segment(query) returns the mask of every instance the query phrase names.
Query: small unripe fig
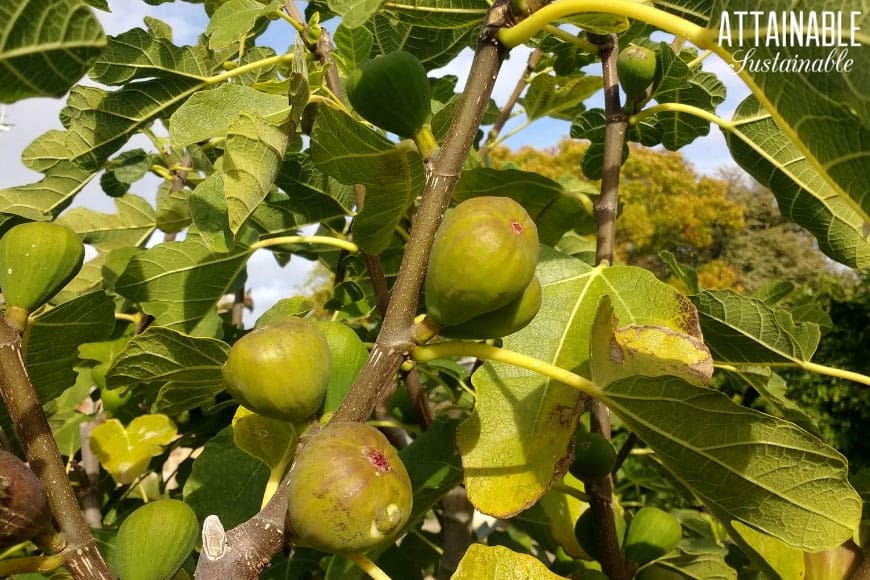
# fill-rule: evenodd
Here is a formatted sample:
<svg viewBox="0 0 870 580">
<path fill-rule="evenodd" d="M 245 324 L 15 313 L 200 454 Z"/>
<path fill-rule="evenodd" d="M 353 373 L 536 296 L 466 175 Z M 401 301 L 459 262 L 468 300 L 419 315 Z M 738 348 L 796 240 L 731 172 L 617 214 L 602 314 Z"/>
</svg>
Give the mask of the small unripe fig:
<svg viewBox="0 0 870 580">
<path fill-rule="evenodd" d="M 294 317 L 290 317 L 251 331 L 236 342 L 232 347 L 222 372 L 228 391 L 239 403 L 258 414 L 277 419 L 293 422 L 301 422 L 312 416 L 322 404 L 330 374 L 330 352 L 326 340 L 314 322 Z"/>
<path fill-rule="evenodd" d="M 0 241 L 0 288 L 3 292 L 7 306 L 7 317 L 11 316 L 9 310 L 18 312 L 11 317 L 19 323 L 25 322 L 29 312 L 42 305 L 63 288 L 80 270 L 84 257 L 84 246 L 78 235 L 67 227 L 51 222 L 30 222 L 15 226 L 5 233 Z"/>
<path fill-rule="evenodd" d="M 542 303 L 542 290 L 540 282 L 537 277 L 533 277 L 531 282 L 519 296 L 505 306 L 481 315 L 455 326 L 445 328 L 440 331 L 441 335 L 450 338 L 473 339 L 481 339 L 500 338 L 517 332 L 526 326 L 532 321 L 539 310 Z"/>
<path fill-rule="evenodd" d="M 590 508 L 583 512 L 579 517 L 575 525 L 575 535 L 580 545 L 588 554 L 594 558 L 598 559 L 598 553 L 596 541 L 596 521 L 593 514 L 593 510 Z M 626 523 L 623 517 L 617 510 L 613 510 L 618 545 L 622 547 L 626 531 Z"/>
<path fill-rule="evenodd" d="M 174 499 L 160 499 L 148 503 L 134 511 L 122 522 L 115 540 L 115 561 L 118 574 L 124 580 L 168 580 L 173 576 L 194 549 L 199 533 L 199 524 L 193 509 L 182 501 Z"/>
<path fill-rule="evenodd" d="M 578 431 L 575 439 L 574 458 L 569 468 L 570 473 L 579 479 L 585 479 L 602 477 L 610 473 L 616 463 L 616 453 L 612 443 L 601 434 L 587 431 L 583 429 Z"/>
<path fill-rule="evenodd" d="M 413 498 L 411 485 L 407 472 L 396 451 L 383 434 L 373 427 L 360 423 L 338 423 L 329 425 L 311 437 L 297 454 L 288 477 L 288 516 L 291 543 L 333 553 L 352 553 L 361 552 L 388 541 L 400 532 L 410 517 Z"/>
<path fill-rule="evenodd" d="M 25 463 L 8 451 L 0 450 L 0 547 L 6 547 L 35 537 L 48 530 L 51 524 L 51 514 L 45 490 L 41 482 Z"/>
<path fill-rule="evenodd" d="M 651 49 L 641 46 L 630 44 L 619 53 L 617 60 L 617 73 L 620 84 L 625 92 L 627 101 L 635 101 L 642 97 L 655 78 L 656 70 L 656 53 Z"/>
<path fill-rule="evenodd" d="M 480 196 L 464 201 L 448 212 L 439 228 L 433 243 L 425 284 L 425 296 L 427 315 L 441 327 L 455 326 L 507 305 L 520 296 L 532 281 L 539 256 L 539 242 L 535 223 L 521 205 L 508 197 Z"/>
<path fill-rule="evenodd" d="M 426 72 L 422 64 L 415 56 L 403 51 L 397 51 L 379 56 L 360 65 L 350 76 L 346 87 L 349 101 L 360 116 L 380 128 L 404 138 L 413 137 L 431 118 L 431 91 Z"/>
<path fill-rule="evenodd" d="M 625 544 L 625 552 L 626 558 L 641 566 L 666 554 L 675 548 L 679 543 L 682 537 L 682 529 L 679 520 L 669 513 L 655 507 L 648 506 L 639 510 L 630 521 Z"/>
</svg>

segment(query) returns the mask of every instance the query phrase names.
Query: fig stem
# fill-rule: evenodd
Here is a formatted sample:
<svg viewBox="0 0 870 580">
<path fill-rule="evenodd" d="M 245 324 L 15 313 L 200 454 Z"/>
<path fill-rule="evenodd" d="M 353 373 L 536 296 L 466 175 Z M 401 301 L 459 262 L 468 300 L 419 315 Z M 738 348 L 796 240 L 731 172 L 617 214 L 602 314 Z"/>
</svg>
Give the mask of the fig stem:
<svg viewBox="0 0 870 580">
<path fill-rule="evenodd" d="M 346 557 L 352 561 L 370 577 L 375 580 L 391 580 L 391 577 L 375 564 L 372 560 L 361 554 L 347 554 Z"/>
<path fill-rule="evenodd" d="M 431 130 L 431 126 L 427 124 L 422 127 L 413 135 L 413 139 L 421 156 L 424 160 L 428 160 L 436 154 L 439 148 L 439 145 Z"/>
</svg>

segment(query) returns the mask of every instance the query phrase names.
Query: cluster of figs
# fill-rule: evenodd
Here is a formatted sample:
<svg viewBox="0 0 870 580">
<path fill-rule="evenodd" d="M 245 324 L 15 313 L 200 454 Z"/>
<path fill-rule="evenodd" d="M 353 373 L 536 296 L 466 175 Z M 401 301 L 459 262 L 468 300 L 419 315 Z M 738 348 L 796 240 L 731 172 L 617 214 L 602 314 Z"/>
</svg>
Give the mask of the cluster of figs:
<svg viewBox="0 0 870 580">
<path fill-rule="evenodd" d="M 540 249 L 536 225 L 523 206 L 508 197 L 482 196 L 467 199 L 448 211 L 434 239 L 425 284 L 425 329 L 421 342 L 438 335 L 449 338 L 488 339 L 504 337 L 527 326 L 540 309 L 543 289 L 535 274 Z M 311 429 L 289 470 L 288 520 L 293 544 L 335 553 L 359 553 L 389 541 L 401 531 L 411 515 L 413 494 L 409 477 L 397 451 L 378 430 L 362 423 L 334 423 Z M 353 331 L 342 325 L 321 323 L 298 317 L 287 317 L 249 332 L 234 343 L 222 371 L 227 390 L 240 404 L 258 414 L 302 427 L 316 424 L 340 349 L 330 348 L 338 342 L 329 333 Z M 76 275 L 84 259 L 84 246 L 76 233 L 57 223 L 35 222 L 14 226 L 0 239 L 0 282 L 6 301 L 6 319 L 24 329 L 31 312 L 44 304 Z M 430 140 L 431 99 L 429 82 L 422 64 L 410 54 L 399 51 L 367 61 L 347 81 L 348 96 L 358 115 L 380 128 L 423 145 Z M 197 520 L 188 506 L 175 500 L 161 500 L 141 508 L 127 519 L 119 534 L 118 560 L 133 578 L 148 565 L 136 556 L 137 537 L 153 528 L 155 544 L 172 543 L 166 549 L 183 558 L 196 539 Z M 621 79 L 636 99 L 646 90 L 656 66 L 643 51 L 632 51 L 618 67 L 645 76 L 647 80 Z M 626 553 L 640 563 L 652 557 L 634 540 L 652 512 L 638 511 L 626 537 Z M 589 459 L 585 443 L 578 445 L 577 476 L 587 477 L 602 470 L 601 457 Z M 5 532 L 11 540 L 42 531 L 27 524 Z M 655 512 L 655 528 L 667 527 L 676 539 L 679 529 Z M 584 518 L 577 522 L 577 537 L 589 539 Z M 173 522 L 174 534 L 165 534 L 167 520 Z M 593 455 L 602 455 L 600 442 L 596 442 Z M 38 520 L 47 520 L 45 507 Z"/>
</svg>

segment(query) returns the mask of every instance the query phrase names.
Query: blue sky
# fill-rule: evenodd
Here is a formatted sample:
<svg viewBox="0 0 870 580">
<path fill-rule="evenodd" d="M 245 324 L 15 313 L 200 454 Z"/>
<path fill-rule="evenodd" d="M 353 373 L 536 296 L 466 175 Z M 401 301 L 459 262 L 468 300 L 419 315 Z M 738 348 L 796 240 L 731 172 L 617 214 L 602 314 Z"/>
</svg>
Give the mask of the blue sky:
<svg viewBox="0 0 870 580">
<path fill-rule="evenodd" d="M 62 129 L 58 116 L 64 100 L 46 99 L 29 99 L 5 107 L 5 122 L 12 124 L 10 130 L 0 133 L 0 188 L 38 181 L 41 176 L 28 170 L 20 162 L 21 153 L 30 142 L 49 129 Z M 143 27 L 143 18 L 148 15 L 162 19 L 173 27 L 175 44 L 191 44 L 205 28 L 207 21 L 202 5 L 179 2 L 154 6 L 128 0 L 108 0 L 112 13 L 98 12 L 107 34 L 117 34 L 137 26 Z M 279 267 L 268 252 L 260 251 L 253 256 L 249 269 L 249 284 L 257 307 L 254 315 L 258 314 L 278 299 L 305 284 L 311 267 L 300 259 L 295 259 L 285 268 Z M 713 127 L 707 136 L 680 150 L 699 173 L 713 174 L 720 168 L 733 165 L 720 129 Z M 504 142 L 508 147 L 517 148 L 526 145 L 541 148 L 556 145 L 569 132 L 569 123 L 543 118 Z M 748 90 L 726 65 L 714 57 L 704 62 L 704 68 L 717 74 L 727 85 L 727 99 L 719 108 L 719 116 L 730 118 L 737 105 L 748 94 Z M 505 101 L 525 68 L 529 50 L 519 47 L 503 65 L 493 96 L 499 105 Z M 292 44 L 295 34 L 291 27 L 276 21 L 261 41 L 281 51 Z M 107 212 L 114 212 L 111 200 L 101 192 L 95 181 L 75 202 Z M 431 74 L 454 74 L 459 77 L 461 87 L 471 61 L 471 51 L 465 51 L 450 65 Z M 157 180 L 148 180 L 136 185 L 132 191 L 153 200 Z M 600 106 L 600 93 L 590 99 L 589 106 Z M 507 125 L 506 131 L 522 121 L 518 119 Z M 131 146 L 148 146 L 143 141 Z M 154 188 L 149 196 L 148 188 Z"/>
</svg>

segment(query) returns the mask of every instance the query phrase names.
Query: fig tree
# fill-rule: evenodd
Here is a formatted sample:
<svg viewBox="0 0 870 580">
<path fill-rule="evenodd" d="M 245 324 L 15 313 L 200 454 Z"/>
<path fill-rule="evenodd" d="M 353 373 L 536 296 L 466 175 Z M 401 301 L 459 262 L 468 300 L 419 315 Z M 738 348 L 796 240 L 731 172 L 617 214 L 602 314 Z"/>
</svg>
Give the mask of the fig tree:
<svg viewBox="0 0 870 580">
<path fill-rule="evenodd" d="M 23 327 L 30 312 L 46 302 L 66 285 L 80 270 L 84 257 L 84 246 L 78 235 L 67 227 L 51 222 L 30 222 L 15 226 L 5 233 L 0 241 L 0 288 L 3 292 L 7 306 L 7 317 Z"/>
<path fill-rule="evenodd" d="M 569 468 L 570 473 L 581 480 L 592 478 L 602 477 L 610 473 L 616 462 L 616 453 L 612 443 L 601 434 L 592 432 L 583 429 L 578 431 L 575 439 L 574 458 Z"/>
<path fill-rule="evenodd" d="M 619 53 L 617 60 L 617 73 L 619 81 L 626 95 L 627 102 L 636 102 L 644 96 L 648 87 L 654 82 L 656 73 L 656 53 L 651 49 L 631 43 Z"/>
<path fill-rule="evenodd" d="M 630 521 L 625 543 L 625 552 L 626 558 L 641 566 L 666 554 L 675 548 L 679 543 L 682 537 L 682 529 L 679 520 L 669 513 L 655 507 L 647 506 L 639 510 Z"/>
<path fill-rule="evenodd" d="M 437 232 L 430 257 L 425 284 L 425 296 L 427 315 L 441 327 L 455 326 L 508 305 L 522 294 L 532 281 L 539 254 L 539 243 L 535 222 L 518 202 L 506 197 L 482 196 L 466 200 L 448 212 Z"/>
<path fill-rule="evenodd" d="M 376 428 L 360 423 L 333 423 L 312 436 L 297 454 L 288 477 L 288 517 L 291 543 L 333 553 L 352 553 L 361 552 L 388 541 L 398 534 L 409 519 L 413 498 L 410 480 L 397 452 Z"/>
<path fill-rule="evenodd" d="M 542 290 L 540 282 L 537 277 L 533 277 L 531 282 L 519 296 L 505 306 L 471 319 L 458 325 L 442 329 L 440 334 L 448 338 L 481 339 L 500 338 L 517 332 L 529 324 L 534 318 L 540 308 L 542 301 Z"/>
<path fill-rule="evenodd" d="M 431 116 L 431 91 L 426 72 L 421 62 L 411 54 L 401 50 L 376 57 L 362 64 L 351 74 L 346 87 L 349 101 L 360 116 L 380 128 L 404 138 L 414 137 L 417 132 L 427 124 Z"/>
<path fill-rule="evenodd" d="M 260 415 L 296 423 L 307 419 L 317 412 L 323 401 L 330 374 L 330 352 L 327 342 L 314 322 L 295 317 L 290 317 L 256 329 L 241 338 L 232 346 L 227 360 L 222 369 L 223 377 L 229 392 L 239 403 Z"/>
</svg>

